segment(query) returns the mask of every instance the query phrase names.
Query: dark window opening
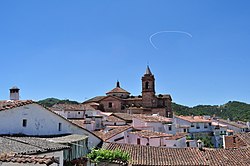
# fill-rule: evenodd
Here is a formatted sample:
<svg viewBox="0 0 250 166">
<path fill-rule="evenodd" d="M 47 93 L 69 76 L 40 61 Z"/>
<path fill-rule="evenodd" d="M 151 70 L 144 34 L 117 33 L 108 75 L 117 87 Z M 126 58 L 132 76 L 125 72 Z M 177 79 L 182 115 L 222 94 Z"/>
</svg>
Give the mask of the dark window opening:
<svg viewBox="0 0 250 166">
<path fill-rule="evenodd" d="M 23 119 L 23 121 L 22 126 L 25 127 L 27 126 L 27 119 Z"/>
<path fill-rule="evenodd" d="M 140 138 L 137 138 L 137 145 L 140 145 Z"/>
<path fill-rule="evenodd" d="M 145 85 L 145 89 L 149 89 L 149 82 L 146 82 Z"/>
<path fill-rule="evenodd" d="M 236 143 L 236 137 L 233 137 L 233 143 Z"/>
<path fill-rule="evenodd" d="M 58 131 L 61 131 L 61 128 L 62 124 L 60 122 L 58 126 Z"/>
<path fill-rule="evenodd" d="M 149 146 L 151 144 L 148 143 L 145 145 Z"/>
<path fill-rule="evenodd" d="M 190 142 L 186 142 L 187 147 L 190 147 Z"/>
<path fill-rule="evenodd" d="M 125 139 L 123 138 L 125 137 L 119 137 L 121 138 L 114 139 L 114 142 L 121 140 Z"/>
<path fill-rule="evenodd" d="M 184 131 L 185 132 L 187 132 L 185 128 Z"/>
<path fill-rule="evenodd" d="M 77 113 L 80 114 L 80 112 Z"/>
<path fill-rule="evenodd" d="M 112 102 L 109 102 L 108 105 L 109 108 L 112 108 Z"/>
<path fill-rule="evenodd" d="M 169 131 L 173 130 L 172 129 L 172 126 L 170 124 L 168 127 Z"/>
</svg>

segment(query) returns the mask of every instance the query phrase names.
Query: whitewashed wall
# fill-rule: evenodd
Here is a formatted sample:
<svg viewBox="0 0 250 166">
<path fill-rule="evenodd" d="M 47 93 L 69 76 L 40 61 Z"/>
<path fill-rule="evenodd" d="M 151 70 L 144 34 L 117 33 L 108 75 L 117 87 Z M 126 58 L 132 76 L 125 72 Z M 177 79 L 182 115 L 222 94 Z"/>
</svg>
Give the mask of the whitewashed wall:
<svg viewBox="0 0 250 166">
<path fill-rule="evenodd" d="M 0 134 L 19 134 L 34 135 L 32 136 L 39 135 L 48 135 L 71 134 L 83 134 L 89 136 L 88 142 L 90 149 L 100 143 L 101 140 L 90 132 L 79 127 L 73 124 L 56 114 L 52 112 L 37 104 L 31 104 L 15 108 L 3 111 L 0 111 Z M 27 126 L 23 128 L 23 119 L 27 119 Z M 59 122 L 61 125 L 61 129 L 59 132 Z"/>
<path fill-rule="evenodd" d="M 165 146 L 171 148 L 182 148 L 186 147 L 186 137 L 182 137 L 184 138 L 181 138 L 177 140 L 165 140 Z"/>
<path fill-rule="evenodd" d="M 190 133 L 201 132 L 207 132 L 212 131 L 211 125 L 210 127 L 208 123 L 200 123 L 198 122 L 192 123 L 188 121 L 175 117 L 174 118 L 174 123 L 178 128 L 178 125 L 188 125 L 190 126 L 189 131 Z M 195 127 L 199 126 L 200 128 L 198 129 Z M 205 129 L 205 124 L 208 127 L 206 128 Z M 191 125 L 192 124 L 195 126 L 191 127 Z"/>
</svg>

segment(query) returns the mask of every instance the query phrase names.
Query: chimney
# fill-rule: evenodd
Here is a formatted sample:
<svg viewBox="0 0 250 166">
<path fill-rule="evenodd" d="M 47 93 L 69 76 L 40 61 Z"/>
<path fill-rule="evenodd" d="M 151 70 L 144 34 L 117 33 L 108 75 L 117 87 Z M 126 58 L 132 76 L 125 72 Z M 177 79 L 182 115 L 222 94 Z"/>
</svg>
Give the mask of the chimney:
<svg viewBox="0 0 250 166">
<path fill-rule="evenodd" d="M 19 90 L 21 90 L 17 87 L 15 86 L 9 89 L 10 91 L 10 100 L 19 100 Z"/>
<path fill-rule="evenodd" d="M 198 145 L 199 150 L 203 150 L 203 142 L 199 139 L 197 142 L 197 147 Z"/>
</svg>

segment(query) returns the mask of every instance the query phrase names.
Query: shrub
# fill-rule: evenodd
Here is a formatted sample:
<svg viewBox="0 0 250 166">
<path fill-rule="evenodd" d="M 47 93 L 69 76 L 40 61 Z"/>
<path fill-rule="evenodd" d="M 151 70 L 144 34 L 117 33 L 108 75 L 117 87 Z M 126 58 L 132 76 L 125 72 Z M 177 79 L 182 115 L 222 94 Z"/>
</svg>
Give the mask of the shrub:
<svg viewBox="0 0 250 166">
<path fill-rule="evenodd" d="M 102 149 L 95 150 L 97 149 L 92 149 L 91 153 L 90 153 L 86 156 L 92 161 L 98 163 L 102 161 L 106 161 L 111 162 L 116 160 L 117 161 L 128 162 L 130 158 L 129 154 L 127 152 L 123 152 L 120 150 L 114 150 L 114 151 Z"/>
</svg>

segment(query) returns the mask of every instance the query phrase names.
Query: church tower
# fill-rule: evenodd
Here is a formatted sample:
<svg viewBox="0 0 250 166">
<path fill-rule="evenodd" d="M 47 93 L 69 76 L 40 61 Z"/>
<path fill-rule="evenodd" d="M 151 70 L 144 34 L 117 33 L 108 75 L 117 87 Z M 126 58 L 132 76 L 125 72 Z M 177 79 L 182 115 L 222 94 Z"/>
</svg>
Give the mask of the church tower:
<svg viewBox="0 0 250 166">
<path fill-rule="evenodd" d="M 146 71 L 143 77 L 142 78 L 142 103 L 143 107 L 150 108 L 157 107 L 157 102 L 155 94 L 155 80 L 154 76 L 151 71 L 149 67 L 150 66 L 147 66 Z"/>
</svg>

